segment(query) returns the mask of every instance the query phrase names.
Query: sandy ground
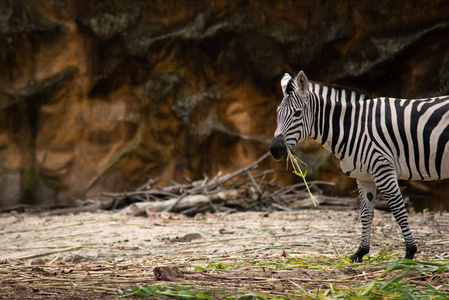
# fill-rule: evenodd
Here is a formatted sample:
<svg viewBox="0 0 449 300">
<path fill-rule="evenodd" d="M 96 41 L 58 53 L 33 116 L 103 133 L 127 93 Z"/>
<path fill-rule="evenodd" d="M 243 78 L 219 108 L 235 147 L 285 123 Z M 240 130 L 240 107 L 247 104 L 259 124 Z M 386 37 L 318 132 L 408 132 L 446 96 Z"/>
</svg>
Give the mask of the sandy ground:
<svg viewBox="0 0 449 300">
<path fill-rule="evenodd" d="M 174 214 L 161 213 L 146 217 L 131 217 L 118 213 L 111 212 L 83 213 L 74 215 L 54 216 L 18 214 L 5 214 L 0 216 L 0 297 L 7 298 L 60 297 L 62 292 L 55 287 L 44 288 L 38 280 L 56 277 L 77 280 L 74 276 L 99 265 L 115 270 L 115 277 L 119 272 L 120 263 L 128 269 L 139 266 L 140 274 L 132 284 L 150 284 L 156 282 L 152 270 L 157 266 L 176 265 L 180 266 L 205 265 L 212 260 L 242 262 L 263 257 L 268 260 L 297 255 L 323 255 L 339 257 L 352 254 L 358 247 L 361 230 L 358 210 L 328 210 L 323 208 L 289 212 L 274 212 L 270 213 L 246 212 L 222 215 L 207 214 L 189 218 Z M 435 259 L 449 259 L 449 213 L 412 213 L 410 217 L 411 228 L 418 245 L 418 252 L 415 258 L 422 260 Z M 404 244 L 399 229 L 390 213 L 377 211 L 373 222 L 371 254 L 393 247 L 393 252 L 404 254 Z M 94 294 L 99 299 L 114 298 L 115 287 L 127 288 L 128 281 L 119 282 L 115 285 L 104 284 L 104 294 Z M 80 299 L 92 298 L 89 289 L 75 288 L 72 283 L 69 294 Z M 62 285 L 68 282 L 60 279 Z M 71 273 L 73 277 L 63 275 Z"/>
</svg>

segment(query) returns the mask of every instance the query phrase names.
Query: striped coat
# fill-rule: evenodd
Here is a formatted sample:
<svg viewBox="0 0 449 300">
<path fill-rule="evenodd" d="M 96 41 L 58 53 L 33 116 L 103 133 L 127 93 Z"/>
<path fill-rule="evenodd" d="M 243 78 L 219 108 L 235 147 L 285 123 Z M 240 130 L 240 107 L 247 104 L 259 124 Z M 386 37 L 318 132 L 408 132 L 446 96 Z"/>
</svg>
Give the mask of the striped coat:
<svg viewBox="0 0 449 300">
<path fill-rule="evenodd" d="M 417 249 L 408 224 L 408 218 L 403 199 L 398 183 L 398 179 L 415 180 L 437 180 L 449 177 L 449 96 L 407 100 L 384 97 L 372 98 L 355 89 L 310 82 L 302 70 L 294 79 L 286 73 L 281 81 L 284 97 L 277 110 L 277 127 L 270 151 L 275 159 L 284 159 L 286 155 L 286 147 L 294 147 L 301 141 L 310 136 L 319 142 L 340 160 L 342 170 L 349 176 L 357 180 L 361 205 L 362 237 L 359 249 L 351 258 L 355 261 L 361 261 L 363 256 L 369 252 L 371 222 L 373 217 L 373 203 L 377 189 L 382 193 L 402 231 L 406 245 L 406 258 L 412 259 Z"/>
</svg>

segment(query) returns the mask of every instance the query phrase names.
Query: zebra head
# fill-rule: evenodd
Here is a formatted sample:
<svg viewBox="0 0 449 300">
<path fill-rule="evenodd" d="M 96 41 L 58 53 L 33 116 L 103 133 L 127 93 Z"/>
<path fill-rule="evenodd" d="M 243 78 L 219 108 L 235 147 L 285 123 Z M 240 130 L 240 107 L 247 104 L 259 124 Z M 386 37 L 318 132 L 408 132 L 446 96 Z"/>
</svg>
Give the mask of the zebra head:
<svg viewBox="0 0 449 300">
<path fill-rule="evenodd" d="M 309 86 L 308 80 L 304 72 L 300 71 L 296 77 L 292 78 L 289 74 L 285 74 L 281 81 L 284 97 L 281 103 L 277 108 L 277 126 L 273 140 L 270 146 L 270 151 L 273 157 L 277 160 L 281 160 L 286 158 L 287 152 L 286 145 L 291 149 L 296 146 L 299 142 L 304 140 L 310 135 L 312 118 L 311 111 L 309 105 L 309 94 L 308 90 Z"/>
</svg>

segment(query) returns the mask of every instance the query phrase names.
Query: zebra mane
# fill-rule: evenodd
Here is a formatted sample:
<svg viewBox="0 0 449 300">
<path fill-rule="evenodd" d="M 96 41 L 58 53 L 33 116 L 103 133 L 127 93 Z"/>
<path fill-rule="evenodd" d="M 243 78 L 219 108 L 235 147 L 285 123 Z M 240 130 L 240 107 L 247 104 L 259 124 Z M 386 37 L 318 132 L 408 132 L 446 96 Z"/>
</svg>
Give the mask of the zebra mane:
<svg viewBox="0 0 449 300">
<path fill-rule="evenodd" d="M 344 86 L 336 84 L 322 83 L 323 82 L 313 81 L 309 81 L 310 83 L 321 86 L 325 86 L 329 88 L 332 88 L 338 91 L 342 91 L 343 90 L 351 92 L 355 91 L 354 92 L 358 95 L 362 95 L 366 96 L 363 98 L 367 99 L 372 97 L 368 94 L 356 88 Z"/>
</svg>

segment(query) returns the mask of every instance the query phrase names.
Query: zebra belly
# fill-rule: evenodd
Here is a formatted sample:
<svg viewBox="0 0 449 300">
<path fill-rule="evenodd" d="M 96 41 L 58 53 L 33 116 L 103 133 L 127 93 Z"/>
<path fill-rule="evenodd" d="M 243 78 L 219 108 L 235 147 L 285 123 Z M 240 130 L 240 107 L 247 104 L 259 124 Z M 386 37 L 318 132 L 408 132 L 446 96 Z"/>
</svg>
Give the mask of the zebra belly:
<svg viewBox="0 0 449 300">
<path fill-rule="evenodd" d="M 340 161 L 340 166 L 343 172 L 351 178 L 356 179 L 357 179 L 369 182 L 373 182 L 373 178 L 372 177 L 368 172 L 369 171 L 362 169 L 364 168 L 354 168 L 354 163 L 350 160 L 344 160 Z"/>
<path fill-rule="evenodd" d="M 432 153 L 428 158 L 421 158 L 418 163 L 409 163 L 404 159 L 399 158 L 398 161 L 398 178 L 400 179 L 409 180 L 432 181 L 449 178 L 449 144 L 446 146 L 441 159 L 437 159 L 436 151 Z"/>
</svg>

